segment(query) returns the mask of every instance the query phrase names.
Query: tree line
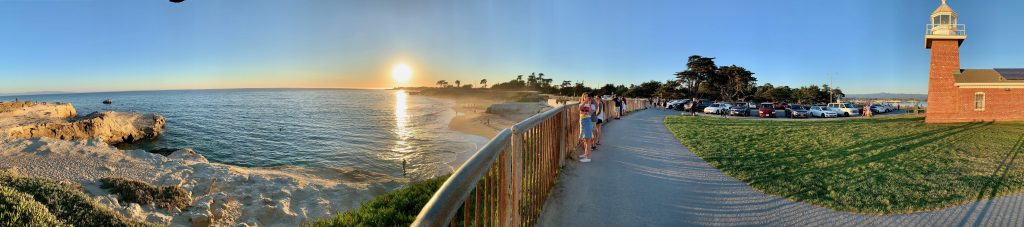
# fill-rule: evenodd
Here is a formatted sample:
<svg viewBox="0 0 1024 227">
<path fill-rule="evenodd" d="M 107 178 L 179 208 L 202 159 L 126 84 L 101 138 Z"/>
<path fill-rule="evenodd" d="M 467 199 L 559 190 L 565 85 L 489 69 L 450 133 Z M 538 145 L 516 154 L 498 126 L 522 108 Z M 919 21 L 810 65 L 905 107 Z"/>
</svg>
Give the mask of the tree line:
<svg viewBox="0 0 1024 227">
<path fill-rule="evenodd" d="M 607 84 L 597 88 L 587 87 L 584 83 L 565 80 L 555 85 L 555 80 L 542 73 L 532 73 L 528 75 L 519 75 L 510 81 L 497 83 L 488 87 L 487 79 L 480 80 L 478 88 L 484 88 L 504 90 L 528 90 L 567 96 L 576 96 L 586 92 L 595 92 L 600 95 L 616 94 L 631 97 L 659 97 L 669 99 L 699 98 L 720 101 L 744 101 L 763 102 L 767 101 L 805 103 L 826 103 L 845 96 L 840 89 L 831 87 L 826 84 L 805 86 L 794 88 L 787 86 L 775 86 L 770 83 L 758 84 L 753 72 L 737 65 L 717 66 L 713 58 L 695 55 L 688 57 L 685 70 L 673 74 L 677 79 L 662 82 L 654 80 L 638 84 L 623 85 Z M 457 80 L 451 83 L 445 80 L 440 80 L 435 84 L 443 88 L 453 88 L 472 89 L 475 85 Z"/>
</svg>

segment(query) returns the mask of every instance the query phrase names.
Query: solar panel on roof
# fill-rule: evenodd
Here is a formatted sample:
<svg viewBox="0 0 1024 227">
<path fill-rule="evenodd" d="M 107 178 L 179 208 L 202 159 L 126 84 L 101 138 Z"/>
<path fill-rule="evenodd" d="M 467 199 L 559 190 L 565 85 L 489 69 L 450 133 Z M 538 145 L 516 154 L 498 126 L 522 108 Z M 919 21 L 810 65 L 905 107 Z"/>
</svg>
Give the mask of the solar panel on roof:
<svg viewBox="0 0 1024 227">
<path fill-rule="evenodd" d="M 993 70 L 995 70 L 1005 78 L 1009 80 L 1024 80 L 1024 68 L 997 68 Z"/>
</svg>

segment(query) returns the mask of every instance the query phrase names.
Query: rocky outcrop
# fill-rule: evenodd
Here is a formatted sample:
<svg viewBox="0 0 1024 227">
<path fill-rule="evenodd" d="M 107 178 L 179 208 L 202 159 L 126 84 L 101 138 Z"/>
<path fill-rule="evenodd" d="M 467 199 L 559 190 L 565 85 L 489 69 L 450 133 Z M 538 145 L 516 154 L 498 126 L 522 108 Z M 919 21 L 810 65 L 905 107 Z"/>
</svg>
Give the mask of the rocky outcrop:
<svg viewBox="0 0 1024 227">
<path fill-rule="evenodd" d="M 154 138 L 162 133 L 165 122 L 164 117 L 156 114 L 105 112 L 96 112 L 77 120 L 61 122 L 50 122 L 18 127 L 10 130 L 10 135 L 15 138 L 23 138 L 46 137 L 67 140 L 90 139 L 98 139 L 109 144 L 125 143 L 148 138 Z"/>
<path fill-rule="evenodd" d="M 76 118 L 77 113 L 70 103 L 0 102 L 0 133 L 13 138 L 37 138 L 41 137 L 54 138 L 65 140 L 97 139 L 110 144 L 115 144 L 135 141 L 145 139 L 154 138 L 162 134 L 165 122 L 165 118 L 157 114 L 149 113 L 96 112 L 80 118 Z"/>
<path fill-rule="evenodd" d="M 7 117 L 28 117 L 51 118 L 69 118 L 77 116 L 77 113 L 73 106 L 69 103 L 56 102 L 56 103 L 39 102 L 21 101 L 16 102 L 0 102 L 0 116 Z"/>
</svg>

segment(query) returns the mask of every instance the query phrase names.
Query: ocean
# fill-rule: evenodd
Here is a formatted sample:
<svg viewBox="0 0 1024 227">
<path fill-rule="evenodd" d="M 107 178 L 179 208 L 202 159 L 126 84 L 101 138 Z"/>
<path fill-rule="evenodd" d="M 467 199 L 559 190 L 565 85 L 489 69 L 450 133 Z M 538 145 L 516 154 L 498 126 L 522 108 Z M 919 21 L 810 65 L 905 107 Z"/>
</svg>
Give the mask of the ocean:
<svg viewBox="0 0 1024 227">
<path fill-rule="evenodd" d="M 96 111 L 122 111 L 155 112 L 166 117 L 165 135 L 151 141 L 144 141 L 118 146 L 123 149 L 190 148 L 214 162 L 250 167 L 268 167 L 295 166 L 313 168 L 349 168 L 419 180 L 449 173 L 483 144 L 487 138 L 451 131 L 446 127 L 455 113 L 452 109 L 454 101 L 408 94 L 403 91 L 386 90 L 330 89 L 231 89 L 227 90 L 191 90 L 88 93 L 18 96 L 20 100 L 55 102 L 71 102 L 81 117 Z M 4 101 L 13 101 L 16 97 L 0 97 Z M 113 104 L 101 104 L 104 99 L 111 99 Z"/>
</svg>

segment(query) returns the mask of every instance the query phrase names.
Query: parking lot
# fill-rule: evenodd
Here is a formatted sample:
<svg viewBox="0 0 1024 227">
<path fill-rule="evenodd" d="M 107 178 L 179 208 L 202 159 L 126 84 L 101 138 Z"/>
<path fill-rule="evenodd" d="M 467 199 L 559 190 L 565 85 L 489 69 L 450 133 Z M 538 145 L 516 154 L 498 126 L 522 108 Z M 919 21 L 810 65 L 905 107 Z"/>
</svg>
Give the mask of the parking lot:
<svg viewBox="0 0 1024 227">
<path fill-rule="evenodd" d="M 867 118 L 862 115 L 846 117 L 836 117 L 824 118 L 818 117 L 796 118 L 790 118 L 785 116 L 785 110 L 775 110 L 775 116 L 762 118 L 758 116 L 757 110 L 750 110 L 750 116 L 735 116 L 712 114 L 706 114 L 698 111 L 697 116 L 716 117 L 738 118 L 754 120 L 772 120 L 795 121 L 799 121 L 810 120 L 814 121 L 829 120 L 839 120 L 860 119 Z M 904 116 L 914 114 L 904 110 L 896 110 L 886 113 L 879 113 L 873 114 L 872 118 L 883 117 Z M 672 110 L 678 112 L 682 115 L 690 115 L 691 113 L 686 111 Z"/>
</svg>

